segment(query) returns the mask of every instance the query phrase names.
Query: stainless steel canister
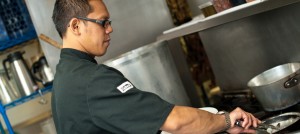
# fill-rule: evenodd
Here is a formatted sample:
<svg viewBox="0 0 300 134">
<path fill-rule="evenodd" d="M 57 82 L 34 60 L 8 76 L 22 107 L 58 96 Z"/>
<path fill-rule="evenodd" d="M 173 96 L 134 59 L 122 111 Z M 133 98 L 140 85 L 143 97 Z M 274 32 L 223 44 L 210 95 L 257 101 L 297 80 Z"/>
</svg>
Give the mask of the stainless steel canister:
<svg viewBox="0 0 300 134">
<path fill-rule="evenodd" d="M 252 91 L 258 100 L 266 111 L 272 111 L 281 110 L 291 106 L 300 102 L 300 83 L 299 85 L 300 77 L 300 63 L 289 63 L 281 65 L 280 65 L 270 69 L 258 75 L 253 78 L 248 82 L 248 86 Z"/>
<path fill-rule="evenodd" d="M 7 78 L 4 70 L 0 70 L 0 97 L 2 104 L 6 104 L 11 102 L 21 97 L 21 95 L 19 91 L 19 90 L 16 89 Z"/>
<path fill-rule="evenodd" d="M 7 78 L 9 79 L 11 78 L 8 74 L 9 71 L 11 71 L 14 79 L 15 79 L 17 87 L 21 93 L 22 96 L 27 96 L 31 94 L 36 90 L 38 89 L 38 87 L 36 83 L 33 79 L 32 75 L 23 57 L 23 55 L 25 52 L 16 51 L 16 52 L 9 54 L 6 59 L 4 59 L 2 63 L 5 70 L 7 74 Z M 10 64 L 7 64 L 8 63 Z"/>
</svg>

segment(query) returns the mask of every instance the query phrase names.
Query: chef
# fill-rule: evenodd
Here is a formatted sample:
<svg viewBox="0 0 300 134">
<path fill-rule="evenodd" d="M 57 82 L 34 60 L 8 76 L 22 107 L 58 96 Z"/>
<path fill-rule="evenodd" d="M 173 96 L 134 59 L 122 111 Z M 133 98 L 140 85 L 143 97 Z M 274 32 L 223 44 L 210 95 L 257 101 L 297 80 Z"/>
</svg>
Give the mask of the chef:
<svg viewBox="0 0 300 134">
<path fill-rule="evenodd" d="M 256 127 L 261 122 L 251 114 L 239 108 L 237 108 L 229 113 L 225 112 L 222 114 L 213 114 L 195 108 L 171 104 L 154 94 L 137 89 L 130 81 L 124 77 L 122 73 L 115 69 L 102 64 L 98 64 L 94 58 L 97 56 L 103 56 L 110 44 L 110 35 L 113 31 L 108 10 L 102 0 L 57 0 L 55 4 L 52 17 L 57 30 L 63 41 L 63 47 L 61 51 L 59 63 L 56 68 L 56 72 L 53 85 L 52 104 L 52 110 L 55 124 L 58 134 L 156 134 L 163 130 L 175 134 L 194 134 L 215 133 L 225 131 L 232 133 L 254 133 L 254 130 L 249 129 L 250 126 Z M 237 127 L 233 124 L 238 120 L 243 120 L 242 127 Z M 134 28 L 132 23 L 127 25 Z"/>
</svg>

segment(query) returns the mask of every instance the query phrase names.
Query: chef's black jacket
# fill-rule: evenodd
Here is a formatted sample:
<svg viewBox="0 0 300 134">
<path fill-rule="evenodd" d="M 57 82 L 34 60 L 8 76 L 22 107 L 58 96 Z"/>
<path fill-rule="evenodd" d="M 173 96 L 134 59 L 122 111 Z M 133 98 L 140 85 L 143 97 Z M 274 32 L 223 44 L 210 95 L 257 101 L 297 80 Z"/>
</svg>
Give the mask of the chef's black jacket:
<svg viewBox="0 0 300 134">
<path fill-rule="evenodd" d="M 60 60 L 56 68 L 55 78 L 53 83 L 52 106 L 53 117 L 58 134 L 142 134 L 156 134 L 166 119 L 173 108 L 175 106 L 163 100 L 158 96 L 152 93 L 142 91 L 138 89 L 128 80 L 124 77 L 122 73 L 115 69 L 102 64 L 97 64 L 94 58 L 83 52 L 73 49 L 65 48 L 61 50 Z"/>
</svg>

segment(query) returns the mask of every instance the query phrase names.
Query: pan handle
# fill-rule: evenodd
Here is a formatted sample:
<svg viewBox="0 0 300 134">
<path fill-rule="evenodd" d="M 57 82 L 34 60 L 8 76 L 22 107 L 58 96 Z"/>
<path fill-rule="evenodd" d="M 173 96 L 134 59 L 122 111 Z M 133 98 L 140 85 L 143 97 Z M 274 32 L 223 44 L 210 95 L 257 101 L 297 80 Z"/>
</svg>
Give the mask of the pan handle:
<svg viewBox="0 0 300 134">
<path fill-rule="evenodd" d="M 286 88 L 290 88 L 295 86 L 298 85 L 299 81 L 296 77 L 295 75 L 293 78 L 291 78 L 285 82 L 284 83 L 284 87 Z"/>
<path fill-rule="evenodd" d="M 270 128 L 275 130 L 276 128 L 276 130 L 280 128 L 280 125 L 279 127 L 280 123 L 278 126 L 274 126 L 269 124 L 261 123 L 256 127 L 256 128 L 252 126 L 251 125 L 250 129 L 258 130 L 267 131 L 268 129 L 269 128 Z M 237 120 L 234 125 L 239 127 L 243 127 L 242 126 L 243 121 L 241 120 Z"/>
</svg>

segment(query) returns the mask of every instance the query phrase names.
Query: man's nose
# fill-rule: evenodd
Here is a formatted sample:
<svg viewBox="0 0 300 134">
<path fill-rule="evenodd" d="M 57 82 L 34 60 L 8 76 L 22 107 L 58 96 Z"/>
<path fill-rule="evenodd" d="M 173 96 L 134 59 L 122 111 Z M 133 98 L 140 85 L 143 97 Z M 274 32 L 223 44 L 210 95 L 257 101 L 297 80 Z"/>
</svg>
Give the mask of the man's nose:
<svg viewBox="0 0 300 134">
<path fill-rule="evenodd" d="M 113 29 L 111 25 L 109 25 L 106 29 L 106 33 L 109 34 L 113 32 Z"/>
</svg>

